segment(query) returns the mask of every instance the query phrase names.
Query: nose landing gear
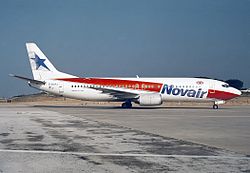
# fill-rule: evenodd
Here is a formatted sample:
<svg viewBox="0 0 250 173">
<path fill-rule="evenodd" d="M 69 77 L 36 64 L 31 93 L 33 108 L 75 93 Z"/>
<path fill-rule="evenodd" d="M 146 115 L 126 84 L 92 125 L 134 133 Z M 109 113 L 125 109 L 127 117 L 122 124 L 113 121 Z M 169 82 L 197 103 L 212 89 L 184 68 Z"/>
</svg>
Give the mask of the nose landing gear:
<svg viewBox="0 0 250 173">
<path fill-rule="evenodd" d="M 214 101 L 213 109 L 218 109 L 220 107 L 217 105 L 223 104 L 226 102 L 223 100 L 216 100 L 218 101 Z"/>
<path fill-rule="evenodd" d="M 213 109 L 218 109 L 218 105 L 216 104 L 214 104 L 213 107 Z"/>
</svg>

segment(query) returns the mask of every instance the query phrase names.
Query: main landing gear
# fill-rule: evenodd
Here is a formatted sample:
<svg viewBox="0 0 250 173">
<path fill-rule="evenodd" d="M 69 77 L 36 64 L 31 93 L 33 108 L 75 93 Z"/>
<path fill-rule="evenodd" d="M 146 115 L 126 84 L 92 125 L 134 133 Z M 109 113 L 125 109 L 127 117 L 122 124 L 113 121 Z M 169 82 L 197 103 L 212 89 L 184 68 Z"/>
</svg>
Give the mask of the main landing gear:
<svg viewBox="0 0 250 173">
<path fill-rule="evenodd" d="M 132 108 L 132 105 L 131 101 L 127 101 L 123 103 L 122 103 L 121 107 L 122 105 L 122 108 Z"/>
</svg>

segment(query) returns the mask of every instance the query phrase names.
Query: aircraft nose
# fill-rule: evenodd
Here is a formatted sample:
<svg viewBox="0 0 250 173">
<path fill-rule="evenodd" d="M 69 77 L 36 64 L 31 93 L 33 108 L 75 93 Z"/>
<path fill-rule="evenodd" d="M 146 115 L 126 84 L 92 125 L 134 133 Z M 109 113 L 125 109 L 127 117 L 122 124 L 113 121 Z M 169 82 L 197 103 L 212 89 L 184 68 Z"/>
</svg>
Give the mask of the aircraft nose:
<svg viewBox="0 0 250 173">
<path fill-rule="evenodd" d="M 235 88 L 233 88 L 233 94 L 237 95 L 235 96 L 239 96 L 243 93 L 241 91 Z"/>
</svg>

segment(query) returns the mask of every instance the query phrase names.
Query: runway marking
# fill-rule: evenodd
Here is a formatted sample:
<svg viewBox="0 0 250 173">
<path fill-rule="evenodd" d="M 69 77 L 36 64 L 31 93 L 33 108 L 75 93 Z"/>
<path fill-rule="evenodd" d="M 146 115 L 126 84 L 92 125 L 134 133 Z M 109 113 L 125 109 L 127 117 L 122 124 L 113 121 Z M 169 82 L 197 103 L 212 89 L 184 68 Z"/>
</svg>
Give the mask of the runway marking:
<svg viewBox="0 0 250 173">
<path fill-rule="evenodd" d="M 245 115 L 241 116 L 223 116 L 219 115 L 219 116 L 214 115 L 208 116 L 202 116 L 196 115 L 198 116 L 193 116 L 179 115 L 172 115 L 172 117 L 178 117 L 178 116 L 190 118 L 190 117 L 193 118 L 197 118 L 195 117 L 202 118 L 250 118 L 250 116 L 243 116 Z"/>
<path fill-rule="evenodd" d="M 187 116 L 185 113 L 185 115 L 181 115 L 175 114 L 177 115 L 172 114 L 164 115 L 165 116 L 163 117 L 162 117 L 163 115 L 164 114 L 159 114 L 161 115 L 157 115 L 152 118 L 158 117 L 156 118 L 160 118 L 176 117 L 186 117 L 190 118 L 191 117 L 208 118 L 213 117 L 217 118 L 217 117 L 234 118 L 250 118 L 250 115 L 238 115 L 240 116 L 234 115 L 207 115 L 203 116 L 199 115 L 191 115 Z M 91 117 L 96 115 L 99 116 L 103 116 L 103 114 L 87 113 L 88 114 L 80 113 L 78 114 L 70 114 L 73 116 L 78 117 L 80 115 L 85 118 L 84 116 L 86 116 Z M 133 114 L 127 114 L 130 116 L 143 117 L 147 117 L 148 119 L 147 115 L 141 114 L 143 115 Z M 108 117 L 112 117 L 115 115 L 108 115 Z M 117 117 L 117 115 L 114 116 Z"/>
<path fill-rule="evenodd" d="M 95 153 L 77 152 L 71 152 L 53 151 L 35 150 L 14 150 L 4 149 L 0 149 L 0 152 L 15 153 L 27 153 L 46 154 L 56 154 L 69 155 L 73 155 L 92 156 L 108 156 L 131 157 L 164 157 L 169 158 L 173 157 L 186 158 L 202 158 L 221 159 L 241 159 L 250 160 L 250 157 L 244 156 L 216 156 L 208 155 L 210 156 L 202 155 L 170 155 L 152 154 L 142 154 L 124 153 Z"/>
<path fill-rule="evenodd" d="M 158 119 L 161 118 L 166 118 L 170 117 L 169 118 L 175 117 L 179 117 L 194 118 L 198 118 L 196 117 L 201 118 L 250 118 L 250 114 L 249 116 L 243 116 L 245 115 L 241 116 L 224 116 L 218 115 L 220 116 L 215 115 L 207 116 L 193 115 L 189 116 L 185 115 L 168 115 L 164 117 L 162 117 L 162 115 L 160 116 L 156 116 L 152 117 L 152 119 L 155 118 L 153 119 L 158 118 Z M 146 117 L 145 115 L 141 115 L 140 117 Z M 138 117 L 140 116 L 136 115 L 134 115 Z M 149 119 L 148 116 L 147 119 Z"/>
<path fill-rule="evenodd" d="M 202 116 L 200 117 L 213 118 L 250 118 L 250 116 Z"/>
</svg>

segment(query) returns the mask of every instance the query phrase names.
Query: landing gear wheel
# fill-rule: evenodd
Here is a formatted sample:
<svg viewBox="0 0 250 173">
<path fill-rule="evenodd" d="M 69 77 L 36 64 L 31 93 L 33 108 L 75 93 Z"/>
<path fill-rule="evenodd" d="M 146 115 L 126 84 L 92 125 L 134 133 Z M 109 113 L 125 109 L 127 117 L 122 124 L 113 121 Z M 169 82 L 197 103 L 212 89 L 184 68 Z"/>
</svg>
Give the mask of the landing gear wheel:
<svg viewBox="0 0 250 173">
<path fill-rule="evenodd" d="M 132 103 L 130 102 L 128 102 L 127 105 L 128 108 L 132 108 Z"/>
<path fill-rule="evenodd" d="M 214 104 L 213 107 L 213 109 L 218 109 L 218 105 L 216 104 Z"/>
<path fill-rule="evenodd" d="M 126 108 L 126 103 L 122 103 L 121 107 L 122 105 L 122 108 Z"/>
<path fill-rule="evenodd" d="M 132 108 L 132 103 L 130 102 L 125 102 L 124 103 L 123 102 L 121 106 L 123 107 L 121 108 Z"/>
</svg>

